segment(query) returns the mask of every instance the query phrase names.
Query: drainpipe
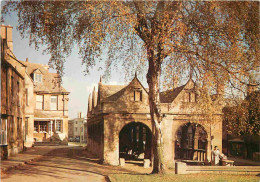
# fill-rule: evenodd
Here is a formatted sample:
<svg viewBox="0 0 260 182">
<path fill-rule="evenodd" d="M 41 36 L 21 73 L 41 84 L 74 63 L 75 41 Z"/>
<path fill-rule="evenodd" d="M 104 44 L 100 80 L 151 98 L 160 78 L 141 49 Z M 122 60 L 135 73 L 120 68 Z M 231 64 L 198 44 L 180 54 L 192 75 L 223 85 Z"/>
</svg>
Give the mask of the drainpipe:
<svg viewBox="0 0 260 182">
<path fill-rule="evenodd" d="M 63 116 L 65 116 L 65 102 L 64 93 L 63 96 Z"/>
</svg>

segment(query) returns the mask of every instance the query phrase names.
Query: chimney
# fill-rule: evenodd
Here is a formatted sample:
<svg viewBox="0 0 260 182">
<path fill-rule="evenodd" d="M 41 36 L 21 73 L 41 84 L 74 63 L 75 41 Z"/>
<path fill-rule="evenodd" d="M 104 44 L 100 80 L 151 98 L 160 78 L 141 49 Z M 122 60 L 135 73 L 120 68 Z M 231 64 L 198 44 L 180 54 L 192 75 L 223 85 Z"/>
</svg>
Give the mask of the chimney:
<svg viewBox="0 0 260 182">
<path fill-rule="evenodd" d="M 13 46 L 12 35 L 12 31 L 13 27 L 9 25 L 8 26 L 4 25 L 1 25 L 1 38 L 6 40 L 8 48 L 13 52 Z"/>
<path fill-rule="evenodd" d="M 92 108 L 92 101 L 91 94 L 89 94 L 88 103 L 88 113 L 91 112 Z"/>
<path fill-rule="evenodd" d="M 29 62 L 28 59 L 29 58 L 26 58 L 26 62 Z"/>
<path fill-rule="evenodd" d="M 82 118 L 82 112 L 79 112 L 78 114 L 78 118 Z"/>
</svg>

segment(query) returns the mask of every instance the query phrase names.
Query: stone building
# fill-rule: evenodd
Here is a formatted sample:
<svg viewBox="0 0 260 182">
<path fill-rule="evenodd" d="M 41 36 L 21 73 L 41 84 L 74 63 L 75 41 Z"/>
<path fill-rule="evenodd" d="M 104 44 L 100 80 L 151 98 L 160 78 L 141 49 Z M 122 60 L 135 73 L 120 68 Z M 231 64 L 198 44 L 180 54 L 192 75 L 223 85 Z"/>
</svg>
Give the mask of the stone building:
<svg viewBox="0 0 260 182">
<path fill-rule="evenodd" d="M 260 144 L 259 125 L 260 109 L 259 111 L 260 103 L 260 91 L 257 87 L 257 83 L 253 83 L 247 85 L 247 95 L 244 100 L 236 101 L 240 104 L 230 104 L 233 102 L 229 102 L 223 111 L 225 117 L 223 121 L 223 131 L 222 135 L 223 139 L 223 152 L 228 156 L 236 157 L 254 160 L 260 161 Z M 234 122 L 238 125 L 235 127 L 241 127 L 239 128 L 245 127 L 248 133 L 240 132 L 240 136 L 233 128 L 229 128 L 232 132 L 228 132 L 228 127 L 227 128 L 228 123 L 234 123 Z M 241 121 L 238 120 L 241 119 Z"/>
<path fill-rule="evenodd" d="M 24 95 L 25 83 L 24 79 L 25 75 L 25 66 L 17 60 L 13 52 L 12 29 L 13 27 L 9 26 L 1 25 L 1 121 L 0 125 L 1 129 L 0 133 L 1 159 L 6 159 L 9 155 L 13 155 L 23 150 L 24 136 L 24 123 L 25 117 L 24 113 L 25 109 L 25 99 Z"/>
<path fill-rule="evenodd" d="M 40 64 L 29 62 L 27 57 L 26 61 L 20 61 L 26 66 L 25 83 L 25 146 L 30 148 L 34 142 L 53 142 L 63 144 L 67 144 L 68 140 L 68 99 L 69 92 L 64 89 L 59 83 L 60 77 L 57 73 L 53 73 L 49 72 L 49 65 Z"/>
<path fill-rule="evenodd" d="M 85 117 L 84 119 L 83 113 L 79 112 L 78 115 L 78 117 L 73 119 L 69 120 L 69 127 L 68 131 L 69 135 L 68 134 L 69 138 L 69 141 L 74 141 L 83 143 L 84 141 L 85 143 L 85 136 L 84 138 L 85 132 L 84 124 L 86 123 Z"/>
<path fill-rule="evenodd" d="M 106 85 L 99 81 L 97 92 L 94 87 L 93 93 L 89 96 L 88 105 L 87 123 L 88 131 L 88 149 L 94 154 L 103 162 L 112 165 L 119 165 L 119 158 L 125 158 L 126 161 L 136 159 L 136 160 L 149 159 L 151 160 L 153 156 L 151 148 L 152 129 L 151 125 L 148 95 L 148 89 L 144 88 L 136 76 L 128 85 Z M 190 78 L 185 85 L 169 90 L 160 93 L 161 109 L 163 117 L 162 126 L 164 153 L 164 159 L 167 165 L 173 165 L 176 160 L 186 159 L 188 160 L 211 161 L 211 148 L 217 145 L 222 152 L 222 107 L 221 103 L 222 95 L 221 89 L 218 89 L 219 93 L 214 96 L 214 101 L 216 112 L 213 117 L 213 119 L 209 121 L 202 113 L 197 102 L 198 98 L 196 83 Z"/>
</svg>

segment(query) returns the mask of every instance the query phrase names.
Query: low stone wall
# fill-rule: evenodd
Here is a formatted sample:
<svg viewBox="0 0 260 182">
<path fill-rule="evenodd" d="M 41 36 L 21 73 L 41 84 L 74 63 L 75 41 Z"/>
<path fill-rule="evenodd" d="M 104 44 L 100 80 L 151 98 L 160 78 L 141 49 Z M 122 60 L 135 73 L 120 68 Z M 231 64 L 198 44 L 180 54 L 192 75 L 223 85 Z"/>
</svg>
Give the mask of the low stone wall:
<svg viewBox="0 0 260 182">
<path fill-rule="evenodd" d="M 210 173 L 219 174 L 237 174 L 252 175 L 256 175 L 260 174 L 260 166 L 187 166 L 186 163 L 180 162 L 176 162 L 175 165 L 175 173 L 178 174 L 182 174 L 201 173 Z"/>
</svg>

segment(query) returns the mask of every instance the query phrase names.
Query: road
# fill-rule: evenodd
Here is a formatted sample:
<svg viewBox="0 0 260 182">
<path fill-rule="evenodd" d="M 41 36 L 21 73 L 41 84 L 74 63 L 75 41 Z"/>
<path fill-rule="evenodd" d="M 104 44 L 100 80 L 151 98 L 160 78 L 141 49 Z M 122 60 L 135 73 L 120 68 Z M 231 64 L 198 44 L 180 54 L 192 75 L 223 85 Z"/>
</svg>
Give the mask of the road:
<svg viewBox="0 0 260 182">
<path fill-rule="evenodd" d="M 81 182 L 79 181 L 90 182 L 102 182 L 106 181 L 105 170 L 102 166 L 95 161 L 88 159 L 84 154 L 84 149 L 81 147 L 74 146 L 70 147 L 59 148 L 55 149 L 43 157 L 39 160 L 25 165 L 23 165 L 16 169 L 9 171 L 1 177 L 1 181 L 6 182 L 24 182 L 22 181 L 31 182 L 42 182 L 63 181 L 61 182 L 70 181 L 74 181 Z"/>
</svg>

